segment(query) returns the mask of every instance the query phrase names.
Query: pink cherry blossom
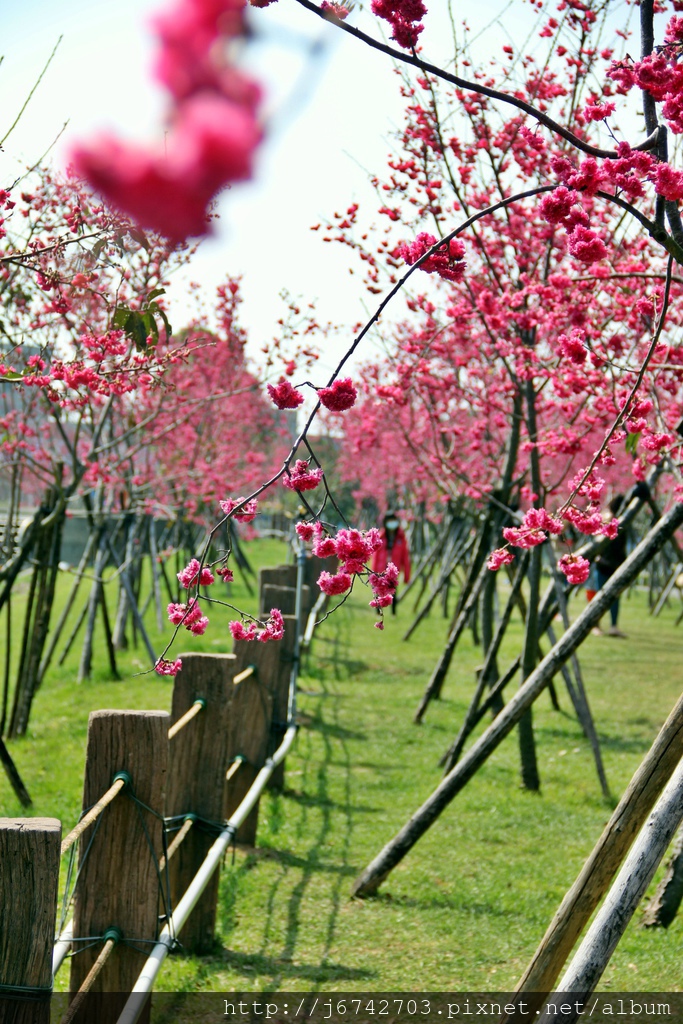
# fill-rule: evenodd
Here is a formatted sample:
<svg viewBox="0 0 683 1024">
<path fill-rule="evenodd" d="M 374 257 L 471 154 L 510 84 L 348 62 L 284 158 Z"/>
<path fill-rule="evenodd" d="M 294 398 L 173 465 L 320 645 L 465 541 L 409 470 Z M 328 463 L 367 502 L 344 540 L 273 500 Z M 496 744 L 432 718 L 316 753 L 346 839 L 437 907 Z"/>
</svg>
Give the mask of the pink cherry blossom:
<svg viewBox="0 0 683 1024">
<path fill-rule="evenodd" d="M 234 640 L 239 640 L 250 641 L 257 639 L 258 630 L 258 626 L 252 622 L 247 626 L 241 621 L 237 620 L 229 622 L 229 629 Z"/>
<path fill-rule="evenodd" d="M 285 379 L 281 378 L 280 382 L 276 385 L 268 384 L 267 389 L 270 396 L 277 408 L 281 410 L 298 408 L 304 402 L 304 396 Z"/>
<path fill-rule="evenodd" d="M 300 539 L 305 542 L 312 540 L 315 535 L 315 528 L 313 523 L 301 522 L 298 522 L 295 527 L 296 532 Z"/>
<path fill-rule="evenodd" d="M 173 661 L 170 661 L 159 657 L 155 665 L 155 670 L 159 675 L 166 676 L 175 676 L 182 669 L 182 661 L 179 657 Z"/>
<path fill-rule="evenodd" d="M 420 264 L 420 269 L 428 273 L 436 273 L 445 280 L 454 281 L 460 280 L 463 276 L 466 264 L 463 260 L 465 253 L 465 245 L 457 238 L 453 238 L 448 243 L 444 243 L 430 256 Z M 419 260 L 437 243 L 437 239 L 429 233 L 422 232 L 418 234 L 413 242 L 404 244 L 398 248 L 398 252 L 409 265 L 413 265 Z"/>
<path fill-rule="evenodd" d="M 501 566 L 512 563 L 514 560 L 514 554 L 506 548 L 498 548 L 491 553 L 487 562 L 487 567 L 493 571 L 497 571 Z"/>
<path fill-rule="evenodd" d="M 275 608 L 271 611 L 265 626 L 261 628 L 257 622 L 253 621 L 246 626 L 244 622 L 238 620 L 229 622 L 229 629 L 234 640 L 267 642 L 273 640 L 280 640 L 284 634 L 284 621 L 281 611 Z"/>
<path fill-rule="evenodd" d="M 258 513 L 258 503 L 257 499 L 253 499 L 245 503 L 245 497 L 241 496 L 235 499 L 226 499 L 219 502 L 221 510 L 227 515 L 231 515 L 234 509 L 241 505 L 241 509 L 233 515 L 233 518 L 239 522 L 249 523 L 255 519 Z"/>
<path fill-rule="evenodd" d="M 323 478 L 323 470 L 321 467 L 311 468 L 308 462 L 304 460 L 297 460 L 293 469 L 286 471 L 282 478 L 282 484 L 287 488 L 294 491 L 306 491 L 316 489 Z"/>
<path fill-rule="evenodd" d="M 578 194 L 573 190 L 568 189 L 565 185 L 560 185 L 553 191 L 543 196 L 539 205 L 539 210 L 542 217 L 547 221 L 551 223 L 562 223 L 571 212 L 571 208 L 578 200 Z"/>
<path fill-rule="evenodd" d="M 279 609 L 275 608 L 270 611 L 269 618 L 264 629 L 259 632 L 257 639 L 262 642 L 266 642 L 270 640 L 280 640 L 284 635 L 284 621 L 282 613 Z"/>
<path fill-rule="evenodd" d="M 112 204 L 127 213 L 138 223 L 178 243 L 189 237 L 209 234 L 210 228 L 206 213 L 209 202 L 226 183 L 250 178 L 253 153 L 262 136 L 252 113 L 240 105 L 214 95 L 200 95 L 184 102 L 162 146 L 149 148 L 122 142 L 112 135 L 103 135 L 89 145 L 81 145 L 72 152 L 72 160 L 75 170 Z"/>
<path fill-rule="evenodd" d="M 563 556 L 558 563 L 558 567 L 562 573 L 566 576 L 568 582 L 574 585 L 580 584 L 586 581 L 590 573 L 590 562 L 585 558 L 581 556 L 568 554 Z"/>
<path fill-rule="evenodd" d="M 328 572 L 322 572 L 317 580 L 317 584 L 321 591 L 329 596 L 335 596 L 344 593 L 349 590 L 352 584 L 352 577 L 343 571 L 333 575 Z"/>
<path fill-rule="evenodd" d="M 341 412 L 349 409 L 355 404 L 357 397 L 357 390 L 350 378 L 344 378 L 335 381 L 330 387 L 319 388 L 318 397 L 322 405 L 329 410 L 335 412 Z"/>
<path fill-rule="evenodd" d="M 350 12 L 349 8 L 342 3 L 336 2 L 331 2 L 331 0 L 322 0 L 319 10 L 331 13 L 340 20 L 345 20 L 348 16 Z"/>
<path fill-rule="evenodd" d="M 579 224 L 568 236 L 568 250 L 571 255 L 582 262 L 591 263 L 607 257 L 607 249 L 601 238 L 593 231 Z"/>
<path fill-rule="evenodd" d="M 208 567 L 202 567 L 200 572 L 200 562 L 194 557 L 181 572 L 177 573 L 177 577 L 182 586 L 188 589 L 196 585 L 207 586 L 214 583 L 214 575 Z"/>
</svg>

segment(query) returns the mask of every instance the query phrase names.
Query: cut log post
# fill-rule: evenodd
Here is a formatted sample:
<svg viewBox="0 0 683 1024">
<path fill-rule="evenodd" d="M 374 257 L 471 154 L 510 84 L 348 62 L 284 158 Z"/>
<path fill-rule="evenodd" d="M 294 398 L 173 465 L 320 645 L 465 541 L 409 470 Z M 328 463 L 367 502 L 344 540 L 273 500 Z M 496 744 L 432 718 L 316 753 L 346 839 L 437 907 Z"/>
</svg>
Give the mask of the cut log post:
<svg viewBox="0 0 683 1024">
<path fill-rule="evenodd" d="M 667 928 L 673 921 L 683 900 L 683 827 L 681 827 L 674 841 L 671 855 L 667 864 L 665 873 L 654 895 L 647 905 L 642 921 L 643 927 L 662 927 Z"/>
<path fill-rule="evenodd" d="M 52 989 L 52 949 L 55 931 L 59 876 L 61 822 L 51 818 L 14 819 L 0 818 L 0 1019 L 7 1024 L 50 1024 L 50 996 Z"/>
<path fill-rule="evenodd" d="M 268 756 L 272 721 L 273 697 L 279 674 L 281 640 L 264 643 L 237 641 L 235 645 L 235 677 L 252 665 L 256 670 L 233 686 L 227 756 L 229 764 L 237 757 L 245 758 L 240 768 L 228 782 L 223 818 L 228 819 L 242 801 Z M 258 801 L 237 832 L 236 841 L 250 845 L 255 845 L 258 820 Z"/>
<path fill-rule="evenodd" d="M 273 608 L 278 608 L 285 615 L 294 615 L 296 602 L 296 587 L 265 584 L 260 593 L 260 617 L 265 619 Z M 302 602 L 304 609 L 310 605 L 310 588 L 305 585 L 302 589 Z"/>
<path fill-rule="evenodd" d="M 163 851 L 163 818 L 169 747 L 168 737 L 169 715 L 161 711 L 144 712 L 103 710 L 91 713 L 89 721 L 83 800 L 84 811 L 91 807 L 111 785 L 118 773 L 126 773 L 131 781 L 80 839 L 79 879 L 75 894 L 73 936 L 104 936 L 108 929 L 118 928 L 123 936 L 93 985 L 75 1019 L 82 1022 L 97 1019 L 99 1024 L 114 1024 L 146 958 L 146 944 L 157 937 L 160 882 L 156 867 Z M 103 948 L 101 942 L 79 951 L 71 960 L 70 992 L 75 995 Z M 93 1009 L 93 993 L 120 993 L 122 997 L 109 996 Z"/>
<path fill-rule="evenodd" d="M 261 568 L 258 573 L 259 587 L 261 591 L 265 585 L 271 585 L 295 587 L 297 580 L 297 568 L 296 564 L 287 564 L 274 567 Z"/>
<path fill-rule="evenodd" d="M 269 753 L 273 753 L 280 745 L 286 733 L 290 683 L 296 644 L 297 618 L 293 615 L 284 616 L 285 633 L 280 643 L 280 659 L 277 677 L 273 691 L 273 712 Z M 274 768 L 268 783 L 268 788 L 278 791 L 283 791 L 285 783 L 285 759 Z"/>
<path fill-rule="evenodd" d="M 277 597 L 270 591 L 270 598 L 273 602 L 268 608 L 264 602 L 266 587 L 285 588 L 296 589 L 297 569 L 295 564 L 260 569 L 258 574 L 259 586 L 259 616 L 264 618 L 273 607 L 277 607 L 285 614 L 293 613 L 293 609 L 286 612 L 277 601 Z M 286 596 L 279 599 L 286 601 Z"/>
<path fill-rule="evenodd" d="M 174 735 L 170 742 L 166 811 L 167 818 L 192 813 L 198 820 L 168 863 L 172 907 L 176 906 L 201 865 L 215 838 L 216 830 L 209 823 L 220 825 L 223 815 L 231 703 L 234 689 L 235 656 L 228 654 L 189 653 L 181 655 L 182 668 L 175 678 L 171 717 L 172 723 L 177 723 L 200 697 L 206 702 L 205 708 Z M 214 943 L 219 876 L 217 871 L 179 935 L 183 947 L 194 953 L 206 953 Z M 176 824 L 181 827 L 184 821 L 180 817 Z"/>
<path fill-rule="evenodd" d="M 564 663 L 578 647 L 611 604 L 633 581 L 653 556 L 683 522 L 683 504 L 676 503 L 648 533 L 532 673 L 484 733 L 446 777 L 423 805 L 359 876 L 352 888 L 352 895 L 362 897 L 374 894 L 392 869 L 397 865 L 508 734 Z"/>
<path fill-rule="evenodd" d="M 675 833 L 683 817 L 683 758 L 679 763 L 633 845 L 604 903 L 596 915 L 572 961 L 557 987 L 556 992 L 587 997 L 593 992 Z M 568 1015 L 547 1011 L 539 1018 L 539 1024 L 548 1024 L 561 1018 L 563 1024 L 573 1024 L 579 1016 L 574 1003 L 574 1011 Z M 562 1002 L 549 996 L 548 1003 Z"/>
<path fill-rule="evenodd" d="M 633 840 L 683 755 L 683 695 L 672 711 L 632 779 L 597 843 L 572 886 L 564 898 L 516 989 L 532 1014 L 543 1005 L 576 941 L 609 886 Z M 511 1015 L 510 1021 L 518 1019 Z"/>
</svg>

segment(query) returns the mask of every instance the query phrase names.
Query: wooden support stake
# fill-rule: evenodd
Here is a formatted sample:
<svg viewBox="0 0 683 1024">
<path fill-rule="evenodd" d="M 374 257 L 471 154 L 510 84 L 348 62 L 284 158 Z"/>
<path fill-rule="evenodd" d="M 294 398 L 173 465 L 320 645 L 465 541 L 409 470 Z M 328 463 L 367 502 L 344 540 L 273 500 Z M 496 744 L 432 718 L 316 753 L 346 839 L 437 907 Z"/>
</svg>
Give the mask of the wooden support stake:
<svg viewBox="0 0 683 1024">
<path fill-rule="evenodd" d="M 85 815 L 78 823 L 75 827 L 63 840 L 61 846 L 61 855 L 67 852 L 74 843 L 83 833 L 99 816 L 103 811 L 122 790 L 128 781 L 124 778 L 119 776 L 112 784 L 107 791 Z"/>
<path fill-rule="evenodd" d="M 683 695 L 666 721 L 648 753 L 637 770 L 597 843 L 572 886 L 566 894 L 516 989 L 532 1012 L 540 1008 L 555 982 L 578 937 L 602 898 L 640 828 L 683 754 Z"/>
<path fill-rule="evenodd" d="M 227 754 L 222 771 L 240 754 L 246 761 L 227 784 L 223 816 L 228 819 L 241 802 L 268 756 L 273 712 L 273 697 L 278 677 L 282 640 L 263 643 L 236 641 L 233 677 L 239 676 L 246 667 L 255 666 L 256 670 L 237 685 L 232 684 L 232 701 Z M 250 845 L 255 845 L 258 819 L 258 802 L 238 831 L 236 841 Z"/>
<path fill-rule="evenodd" d="M 206 712 L 198 716 L 191 727 L 178 732 L 170 746 L 169 779 L 167 791 L 166 813 L 168 817 L 190 813 L 205 822 L 222 822 L 225 791 L 225 772 L 229 757 L 228 745 L 235 659 L 231 654 L 182 653 L 182 669 L 175 678 L 172 707 L 173 730 L 185 717 L 199 698 L 206 702 Z M 215 838 L 215 831 L 201 825 L 200 820 L 192 828 L 171 860 L 168 852 L 171 899 L 176 906 L 205 857 Z M 217 871 L 180 934 L 180 941 L 192 952 L 207 952 L 214 942 L 219 876 Z"/>
<path fill-rule="evenodd" d="M 168 732 L 168 736 L 169 740 L 174 738 L 197 714 L 206 708 L 206 700 L 203 698 L 198 698 L 179 720 L 172 725 Z"/>
<path fill-rule="evenodd" d="M 244 763 L 246 763 L 244 758 L 238 755 L 226 773 L 226 781 L 230 781 Z"/>
<path fill-rule="evenodd" d="M 52 986 L 52 948 L 55 930 L 59 875 L 59 851 L 61 835 L 61 822 L 50 818 L 13 819 L 0 818 L 0 959 L 0 1020 L 9 1024 L 50 1024 L 49 996 Z M 24 988 L 28 997 L 32 991 L 35 998 L 18 998 L 2 987 Z"/>
<path fill-rule="evenodd" d="M 165 869 L 166 865 L 172 858 L 191 830 L 196 820 L 195 816 L 190 814 L 173 840 L 168 846 L 166 856 L 161 858 L 159 867 L 162 873 Z"/>
<path fill-rule="evenodd" d="M 587 997 L 593 992 L 659 864 L 683 817 L 683 760 L 681 760 L 670 779 L 633 845 L 610 891 L 558 986 L 557 991 Z M 561 1016 L 563 1023 L 571 1024 L 578 1018 L 578 1013 Z M 546 1012 L 540 1019 L 544 1024 L 556 1019 L 557 1015 Z"/>
<path fill-rule="evenodd" d="M 84 1022 L 97 1019 L 99 1024 L 114 1024 L 147 956 L 134 947 L 138 943 L 143 951 L 158 932 L 159 879 L 156 868 L 163 851 L 163 814 L 168 761 L 168 713 L 160 711 L 124 711 L 104 710 L 90 713 L 83 799 L 84 811 L 97 802 L 119 772 L 126 772 L 132 781 L 80 839 L 79 880 L 75 893 L 74 936 L 103 936 L 113 926 L 120 930 L 123 940 L 116 948 L 92 985 L 91 993 L 118 993 L 100 1001 L 95 1012 L 89 994 L 74 1019 Z M 101 951 L 101 946 L 83 949 L 71 959 L 70 992 L 77 993 Z M 148 1019 L 149 1005 L 140 1020 Z"/>
<path fill-rule="evenodd" d="M 352 895 L 364 898 L 374 894 L 385 879 L 503 740 L 552 679 L 561 666 L 574 652 L 614 600 L 631 584 L 656 553 L 683 522 L 683 504 L 674 504 L 648 533 L 545 657 L 485 732 L 403 827 L 364 870 L 353 885 Z"/>
</svg>

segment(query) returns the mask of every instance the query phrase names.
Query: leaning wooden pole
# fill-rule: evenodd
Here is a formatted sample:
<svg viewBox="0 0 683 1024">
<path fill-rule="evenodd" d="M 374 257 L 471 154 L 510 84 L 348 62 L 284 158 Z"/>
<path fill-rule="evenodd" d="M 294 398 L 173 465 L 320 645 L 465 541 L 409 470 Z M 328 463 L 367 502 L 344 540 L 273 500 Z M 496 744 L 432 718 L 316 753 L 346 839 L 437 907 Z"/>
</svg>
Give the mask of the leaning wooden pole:
<svg viewBox="0 0 683 1024">
<path fill-rule="evenodd" d="M 641 763 L 583 868 L 564 898 L 516 989 L 532 1012 L 543 1005 L 578 937 L 609 886 L 631 844 L 683 754 L 683 694 L 660 731 L 648 753 Z"/>
<path fill-rule="evenodd" d="M 612 603 L 633 581 L 648 562 L 683 522 L 683 504 L 677 503 L 649 532 L 528 678 L 484 733 L 407 823 L 358 877 L 352 888 L 352 895 L 362 897 L 373 895 L 394 867 L 398 864 L 513 728 L 554 676 L 561 666 L 587 636 Z"/>
<path fill-rule="evenodd" d="M 681 759 L 633 845 L 604 903 L 598 912 L 556 991 L 587 997 L 593 992 L 639 903 L 683 817 L 683 759 Z M 579 1016 L 578 1003 L 574 1003 L 574 1011 L 568 1014 L 550 1010 L 550 1006 L 540 1018 L 539 1024 L 548 1024 L 561 1018 L 562 1024 L 572 1024 Z M 563 1002 L 559 999 L 552 1004 Z"/>
</svg>

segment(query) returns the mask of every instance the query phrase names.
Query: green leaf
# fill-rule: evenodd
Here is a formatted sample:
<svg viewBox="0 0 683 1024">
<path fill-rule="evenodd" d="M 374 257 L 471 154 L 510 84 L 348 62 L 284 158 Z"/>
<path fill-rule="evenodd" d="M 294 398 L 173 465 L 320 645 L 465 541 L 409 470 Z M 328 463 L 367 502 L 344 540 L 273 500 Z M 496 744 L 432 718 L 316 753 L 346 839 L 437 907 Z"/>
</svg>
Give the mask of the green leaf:
<svg viewBox="0 0 683 1024">
<path fill-rule="evenodd" d="M 625 448 L 628 453 L 635 456 L 640 436 L 641 438 L 641 432 L 629 434 L 625 442 Z"/>
<path fill-rule="evenodd" d="M 112 319 L 112 323 L 114 327 L 125 330 L 126 323 L 131 313 L 130 309 L 124 306 L 118 306 L 115 311 Z"/>
<path fill-rule="evenodd" d="M 90 252 L 94 259 L 97 260 L 106 244 L 106 239 L 99 239 L 93 246 Z"/>
<path fill-rule="evenodd" d="M 152 303 L 153 300 L 162 295 L 165 294 L 165 288 L 156 288 L 151 291 L 148 296 L 148 305 Z"/>
<path fill-rule="evenodd" d="M 129 236 L 146 250 L 149 251 L 150 247 L 145 234 L 141 230 L 134 227 L 128 229 Z"/>
</svg>

